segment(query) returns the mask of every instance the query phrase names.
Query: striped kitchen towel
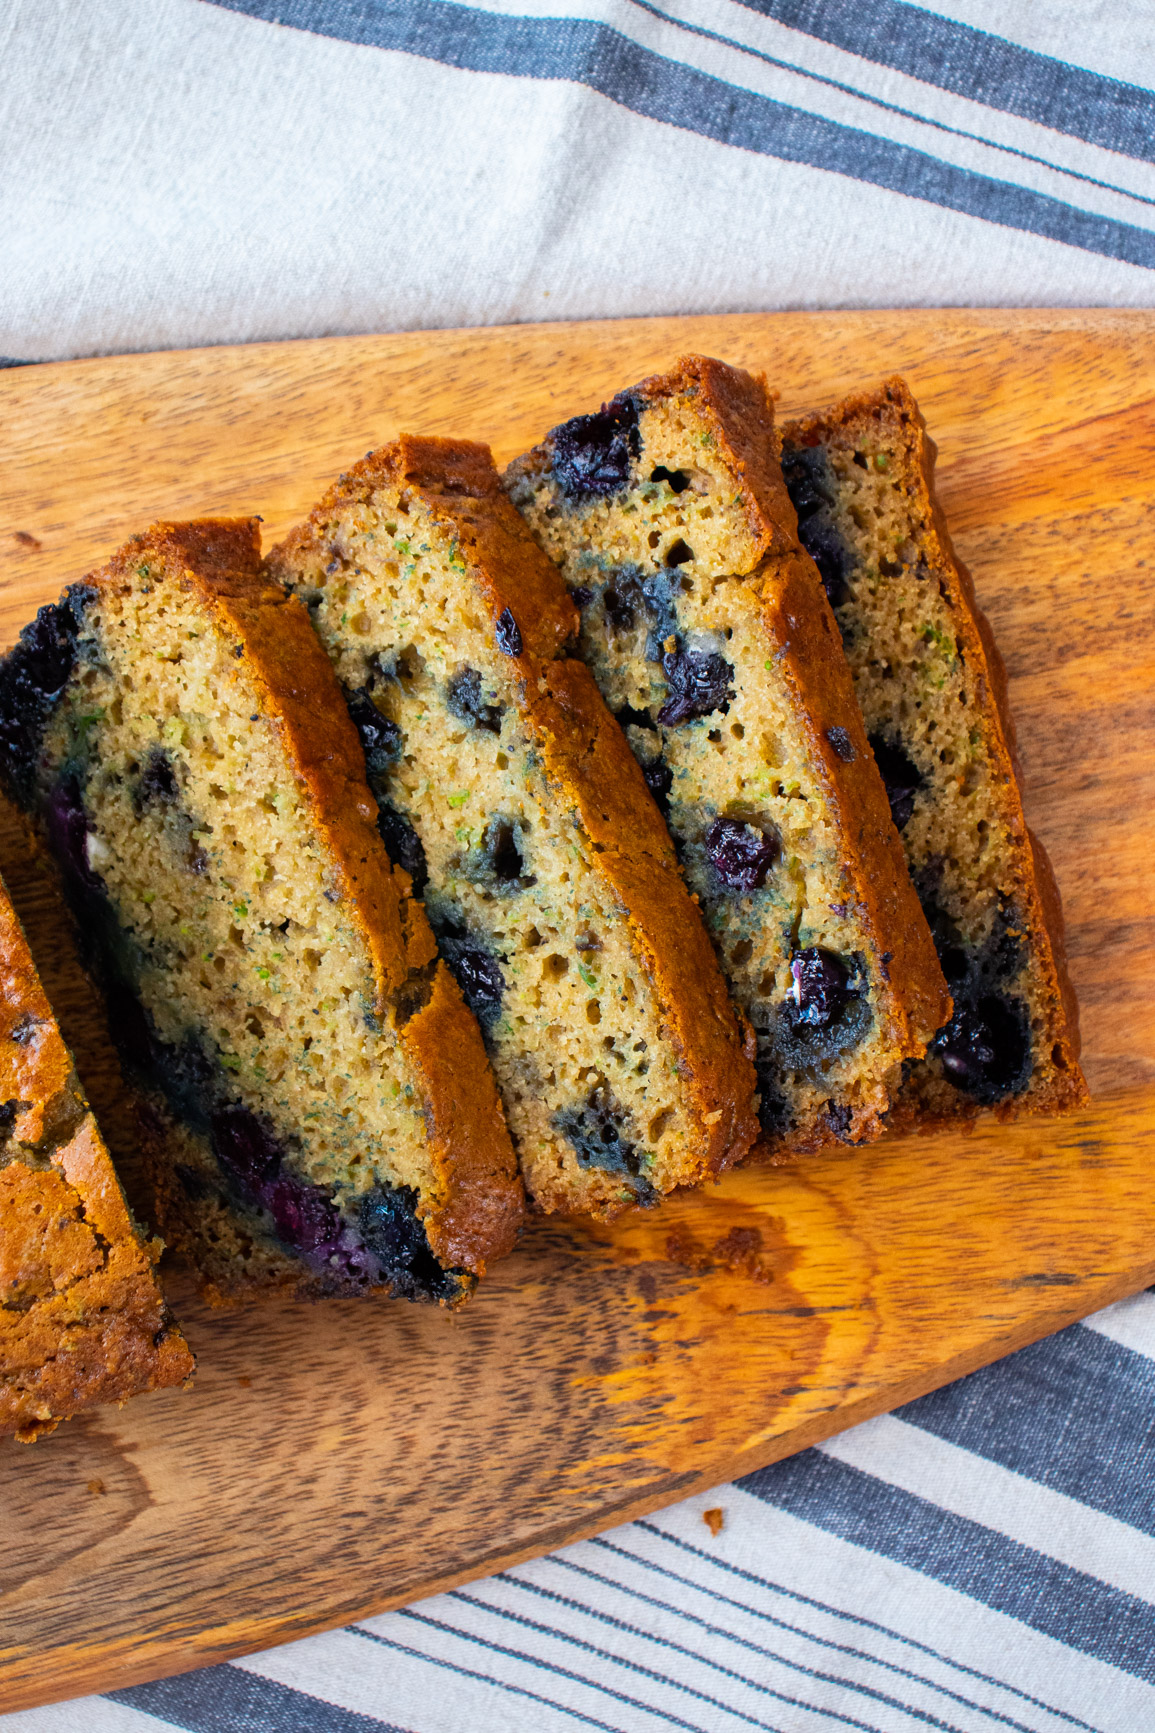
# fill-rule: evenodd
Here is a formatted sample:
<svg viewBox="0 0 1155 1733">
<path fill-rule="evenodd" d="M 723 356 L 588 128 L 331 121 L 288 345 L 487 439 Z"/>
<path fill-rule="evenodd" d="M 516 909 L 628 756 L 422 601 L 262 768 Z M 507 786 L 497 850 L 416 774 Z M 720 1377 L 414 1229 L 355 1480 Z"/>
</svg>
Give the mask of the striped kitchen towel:
<svg viewBox="0 0 1155 1733">
<path fill-rule="evenodd" d="M 35 359 L 293 336 L 639 314 L 877 305 L 1150 305 L 1155 277 L 1155 6 L 1146 0 L 951 0 L 934 10 L 892 0 L 456 0 L 7 0 L 0 7 L 0 235 L 0 354 Z"/>
<path fill-rule="evenodd" d="M 945 0 L 935 9 L 891 0 L 258 0 L 4 0 L 0 7 L 1 353 L 13 362 L 262 338 L 632 314 L 878 305 L 1151 305 L 1155 272 L 1155 5 L 1135 0 Z M 948 1733 L 1155 1733 L 1155 1297 L 1143 1294 L 975 1376 L 734 1485 L 437 1599 L 223 1667 L 0 1719 L 0 1733 L 332 1733 L 617 1730 Z"/>
<path fill-rule="evenodd" d="M 202 1733 L 578 1733 L 585 1727 L 616 1733 L 741 1733 L 752 1728 L 787 1733 L 926 1733 L 1153 1733 L 1155 1709 L 1155 1294 L 1143 1293 L 965 1380 L 739 1482 L 476 1585 L 235 1663 L 66 1705 L 0 1717 L 0 1733 L 158 1733 L 166 1726 Z"/>
</svg>

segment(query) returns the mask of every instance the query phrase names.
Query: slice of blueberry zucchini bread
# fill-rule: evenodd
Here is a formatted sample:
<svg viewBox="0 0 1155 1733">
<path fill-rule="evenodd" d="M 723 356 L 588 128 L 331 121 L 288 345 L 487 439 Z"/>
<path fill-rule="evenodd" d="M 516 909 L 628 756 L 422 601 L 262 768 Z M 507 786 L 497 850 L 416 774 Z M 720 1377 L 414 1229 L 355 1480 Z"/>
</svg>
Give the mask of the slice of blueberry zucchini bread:
<svg viewBox="0 0 1155 1733">
<path fill-rule="evenodd" d="M 30 1443 L 76 1412 L 150 1390 L 188 1383 L 194 1360 L 165 1303 L 153 1270 L 161 1244 L 144 1236 L 130 1215 L 110 1157 L 84 1095 L 4 884 L 0 881 L 0 1433 Z"/>
<path fill-rule="evenodd" d="M 345 474 L 305 524 L 269 556 L 269 574 L 306 601 L 360 731 L 385 843 L 423 898 L 442 950 L 483 1025 L 531 1199 L 540 1209 L 603 1215 L 719 1172 L 748 1151 L 757 1134 L 754 1069 L 697 911 L 682 882 L 667 832 L 636 763 L 583 662 L 566 657 L 579 623 L 563 582 L 503 493 L 487 446 L 405 437 Z"/>
<path fill-rule="evenodd" d="M 899 1062 L 921 1054 L 950 1009 L 931 939 L 912 889 L 818 575 L 799 543 L 778 460 L 766 382 L 710 359 L 688 356 L 670 372 L 622 392 L 598 413 L 577 416 L 508 468 L 505 486 L 545 551 L 560 565 L 581 613 L 581 648 L 668 819 L 690 889 L 696 894 L 738 1004 L 756 1030 L 761 1124 L 771 1148 L 806 1150 L 837 1139 L 859 1143 L 879 1134 Z"/>
<path fill-rule="evenodd" d="M 381 847 L 359 743 L 305 609 L 262 578 L 256 520 L 156 525 L 40 614 L 0 666 L 0 759 L 7 782 L 56 860 L 93 971 L 105 990 L 111 1029 L 143 1104 L 141 1122 L 161 1232 L 201 1268 L 211 1298 L 240 1298 L 286 1287 L 302 1295 L 380 1291 L 450 1303 L 466 1296 L 490 1259 L 510 1249 L 523 1209 L 523 1190 L 478 1027 L 436 948 L 423 911 Z"/>
<path fill-rule="evenodd" d="M 843 637 L 857 695 L 908 860 L 954 1000 L 954 1012 L 922 1061 L 911 1063 L 895 1117 L 929 1119 L 972 1115 L 987 1105 L 1009 1112 L 1066 1108 L 1086 1099 L 1079 1063 L 1076 1006 L 1063 961 L 1060 908 L 1049 861 L 1024 821 L 1002 665 L 968 575 L 959 565 L 933 491 L 934 448 L 909 388 L 897 379 L 784 427 L 784 473 L 800 522 L 800 537 L 817 561 Z"/>
</svg>

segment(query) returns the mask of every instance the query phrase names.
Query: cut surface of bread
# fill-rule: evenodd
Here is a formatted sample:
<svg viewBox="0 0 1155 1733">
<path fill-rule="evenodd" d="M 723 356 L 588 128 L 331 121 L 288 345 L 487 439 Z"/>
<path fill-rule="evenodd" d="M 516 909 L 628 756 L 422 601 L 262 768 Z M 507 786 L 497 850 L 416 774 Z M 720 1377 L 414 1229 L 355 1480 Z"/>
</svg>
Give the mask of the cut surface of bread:
<svg viewBox="0 0 1155 1733">
<path fill-rule="evenodd" d="M 523 1211 L 523 1189 L 479 1031 L 402 876 L 394 873 L 379 838 L 358 739 L 304 608 L 261 578 L 255 519 L 156 525 L 40 615 L 0 667 L 0 763 L 57 863 L 128 1074 L 141 1093 L 144 1140 L 162 1233 L 201 1269 L 211 1298 L 240 1298 L 279 1288 L 305 1295 L 382 1291 L 451 1303 L 467 1295 L 490 1259 L 510 1249 Z"/>
<path fill-rule="evenodd" d="M 1063 961 L 1061 915 L 1049 861 L 1023 819 L 1002 665 L 968 575 L 959 565 L 933 491 L 934 447 L 912 394 L 899 377 L 783 428 L 785 478 L 800 519 L 800 537 L 816 559 L 839 624 L 856 691 L 918 893 L 929 921 L 954 1001 L 953 1014 L 922 1061 L 911 1063 L 894 1118 L 955 1118 L 992 1106 L 1004 1114 L 1075 1106 L 1087 1095 L 1079 1066 L 1076 1006 Z"/>
<path fill-rule="evenodd" d="M 737 1002 L 756 1030 L 762 1126 L 771 1147 L 803 1149 L 879 1135 L 898 1063 L 920 1053 L 950 1009 L 927 927 L 914 897 L 817 572 L 796 539 L 794 513 L 784 490 L 766 382 L 706 357 L 686 357 L 671 371 L 621 393 L 599 412 L 570 420 L 506 471 L 505 486 L 545 551 L 559 564 L 581 614 L 581 649 L 661 805 Z"/>
<path fill-rule="evenodd" d="M 669 836 L 629 748 L 583 663 L 565 655 L 577 635 L 578 617 L 564 584 L 504 495 L 487 446 L 408 436 L 357 464 L 269 560 L 270 575 L 307 603 L 361 735 L 384 840 L 423 898 L 441 947 L 484 1027 L 530 1197 L 540 1209 L 605 1215 L 717 1173 L 746 1153 L 757 1135 L 754 1068 L 700 919 L 679 873 Z"/>
<path fill-rule="evenodd" d="M 31 1442 L 77 1411 L 189 1382 L 194 1360 L 166 1305 L 153 1270 L 161 1245 L 146 1238 L 131 1217 L 109 1155 L 80 1085 L 6 889 L 0 881 L 0 1434 Z"/>
</svg>

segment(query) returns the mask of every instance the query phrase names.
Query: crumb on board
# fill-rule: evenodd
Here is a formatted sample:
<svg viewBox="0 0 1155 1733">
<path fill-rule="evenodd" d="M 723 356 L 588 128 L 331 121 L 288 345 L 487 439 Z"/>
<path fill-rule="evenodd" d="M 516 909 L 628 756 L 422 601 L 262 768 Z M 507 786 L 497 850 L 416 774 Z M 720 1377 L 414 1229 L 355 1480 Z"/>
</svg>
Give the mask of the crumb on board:
<svg viewBox="0 0 1155 1733">
<path fill-rule="evenodd" d="M 724 1510 L 720 1507 L 714 1507 L 702 1512 L 702 1519 L 715 1537 L 719 1534 L 724 1526 Z"/>
</svg>

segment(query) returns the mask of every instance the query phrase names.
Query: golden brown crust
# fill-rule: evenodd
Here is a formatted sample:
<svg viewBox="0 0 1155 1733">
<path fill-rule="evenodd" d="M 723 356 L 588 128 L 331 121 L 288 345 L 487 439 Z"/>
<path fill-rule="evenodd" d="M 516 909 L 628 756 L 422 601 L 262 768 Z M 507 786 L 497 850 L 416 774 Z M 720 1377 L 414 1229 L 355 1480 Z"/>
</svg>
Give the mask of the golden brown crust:
<svg viewBox="0 0 1155 1733">
<path fill-rule="evenodd" d="M 951 1002 L 926 921 L 914 890 L 884 788 L 868 742 L 835 621 L 812 559 L 800 550 L 768 567 L 761 584 L 764 623 L 784 678 L 791 683 L 827 801 L 846 844 L 842 875 L 887 969 L 895 1059 L 921 1056 L 933 1035 L 951 1015 Z"/>
<path fill-rule="evenodd" d="M 188 1381 L 196 1364 L 165 1304 L 152 1270 L 161 1245 L 143 1240 L 134 1228 L 107 1150 L 77 1084 L 72 1063 L 39 980 L 18 919 L 0 885 L 0 1089 L 3 1100 L 19 1103 L 0 1164 L 0 1433 L 28 1443 L 80 1410 Z"/>
<path fill-rule="evenodd" d="M 392 867 L 376 828 L 377 808 L 366 781 L 363 754 L 331 666 L 302 604 L 265 578 L 260 564 L 259 519 L 156 525 L 130 542 L 91 583 L 114 583 L 135 572 L 143 556 L 178 561 L 181 581 L 236 642 L 258 694 L 261 713 L 276 725 L 334 869 L 334 891 L 356 919 L 373 962 L 380 1014 L 392 1016 L 398 1041 L 426 1078 L 428 1136 L 443 1183 L 440 1202 L 424 1201 L 418 1212 L 435 1255 L 447 1254 L 476 1276 L 511 1248 L 525 1211 L 520 1175 L 476 1022 L 462 1004 L 459 989 L 442 962 L 431 967 L 437 951 L 424 911 L 411 897 L 408 876 Z M 415 981 L 428 993 L 421 1013 L 407 1016 L 406 990 Z"/>
<path fill-rule="evenodd" d="M 929 527 L 924 553 L 932 575 L 951 608 L 967 666 L 980 675 L 980 688 L 985 699 L 983 723 L 988 752 L 995 766 L 1003 816 L 1018 845 L 1014 892 L 1026 915 L 1030 945 L 1056 1010 L 1051 1037 L 1057 1074 L 1049 1084 L 1000 1104 L 995 1113 L 1004 1119 L 1025 1111 L 1054 1111 L 1076 1106 L 1089 1098 L 1079 1064 L 1077 1004 L 1066 967 L 1060 899 L 1051 864 L 1040 842 L 1027 827 L 1023 810 L 1005 668 L 987 618 L 979 606 L 970 573 L 956 555 L 934 487 L 935 447 L 912 393 L 902 378 L 894 375 L 873 390 L 854 394 L 833 407 L 799 419 L 782 430 L 793 445 L 813 444 L 823 429 L 882 423 L 905 444 L 912 484 L 912 506 Z M 935 1114 L 933 1122 L 899 1102 L 891 1122 L 949 1123 L 950 1114 Z M 980 1109 L 960 1093 L 957 1115 L 970 1116 Z"/>
<path fill-rule="evenodd" d="M 691 393 L 713 437 L 715 451 L 733 471 L 752 540 L 753 554 L 747 566 L 733 575 L 744 576 L 753 571 L 767 554 L 789 552 L 795 543 L 794 516 L 778 463 L 778 444 L 773 427 L 773 404 L 764 374 L 753 375 L 709 356 L 690 354 L 679 357 L 668 373 L 651 376 L 635 387 L 632 394 L 651 402 Z"/>
</svg>

